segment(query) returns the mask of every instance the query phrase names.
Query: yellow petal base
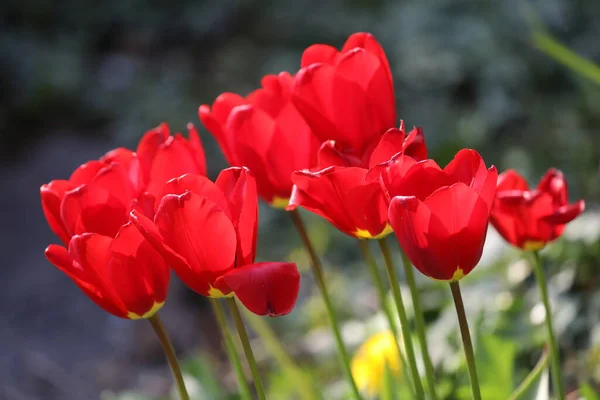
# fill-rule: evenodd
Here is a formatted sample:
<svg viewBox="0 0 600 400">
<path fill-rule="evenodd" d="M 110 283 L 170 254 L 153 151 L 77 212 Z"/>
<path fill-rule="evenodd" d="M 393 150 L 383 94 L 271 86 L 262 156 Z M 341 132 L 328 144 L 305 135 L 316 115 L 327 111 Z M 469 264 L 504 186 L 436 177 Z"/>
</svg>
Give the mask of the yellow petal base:
<svg viewBox="0 0 600 400">
<path fill-rule="evenodd" d="M 393 232 L 393 230 L 390 224 L 387 224 L 383 231 L 380 233 L 374 236 L 368 231 L 366 230 L 358 229 L 352 234 L 356 237 L 360 239 L 380 239 L 388 235 Z"/>
<path fill-rule="evenodd" d="M 127 317 L 129 319 L 134 320 L 148 318 L 152 317 L 164 304 L 166 302 L 155 302 L 150 310 L 143 314 L 144 315 L 139 315 L 135 313 L 131 312 L 128 312 Z"/>
<path fill-rule="evenodd" d="M 277 209 L 284 209 L 288 206 L 289 200 L 289 198 L 284 198 L 276 196 L 270 201 L 270 206 Z"/>
<path fill-rule="evenodd" d="M 526 241 L 523 246 L 523 249 L 529 251 L 535 251 L 540 250 L 545 247 L 546 242 L 538 241 Z"/>
</svg>

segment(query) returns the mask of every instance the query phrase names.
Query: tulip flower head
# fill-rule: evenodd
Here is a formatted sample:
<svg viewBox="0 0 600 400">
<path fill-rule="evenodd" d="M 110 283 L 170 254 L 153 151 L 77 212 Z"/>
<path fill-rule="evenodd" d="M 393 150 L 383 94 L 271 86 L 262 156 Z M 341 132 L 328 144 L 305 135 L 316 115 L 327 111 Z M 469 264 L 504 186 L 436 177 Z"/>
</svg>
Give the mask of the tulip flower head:
<svg viewBox="0 0 600 400">
<path fill-rule="evenodd" d="M 403 122 L 399 129 L 390 129 L 383 135 L 375 148 L 357 157 L 339 151 L 325 142 L 319 154 L 319 163 L 332 165 L 319 171 L 302 170 L 294 173 L 292 179 L 295 185 L 287 209 L 291 210 L 300 206 L 326 219 L 339 230 L 351 236 L 361 239 L 379 239 L 393 232 L 388 222 L 388 202 L 381 187 L 377 171 L 381 170 L 380 164 L 396 154 L 404 156 L 416 162 L 412 157 L 426 157 L 427 152 L 421 128 L 415 128 L 406 136 Z M 363 168 L 366 159 L 368 164 Z"/>
<path fill-rule="evenodd" d="M 66 246 L 50 245 L 46 250 L 47 259 L 73 280 L 87 296 L 103 309 L 119 317 L 133 319 L 151 317 L 166 301 L 169 278 L 169 270 L 159 253 L 151 246 L 128 220 L 129 211 L 135 206 L 143 188 L 140 160 L 135 153 L 124 149 L 117 149 L 108 153 L 99 160 L 89 162 L 79 167 L 68 180 L 55 180 L 41 187 L 42 206 L 49 225 Z"/>
<path fill-rule="evenodd" d="M 583 212 L 585 207 L 585 203 L 582 199 L 572 204 L 568 204 L 568 190 L 567 183 L 562 173 L 555 169 L 550 169 L 541 180 L 536 189 L 530 189 L 526 180 L 514 170 L 508 170 L 501 174 L 498 179 L 496 198 L 490 220 L 495 228 L 506 241 L 517 247 L 527 250 L 538 250 L 544 247 L 547 243 L 556 239 L 563 233 L 566 224 L 573 220 Z"/>
<path fill-rule="evenodd" d="M 341 51 L 328 45 L 318 44 L 311 46 L 304 51 L 301 62 L 301 68 L 295 78 L 292 97 L 295 104 L 321 143 L 332 140 L 341 151 L 353 154 L 363 154 L 367 148 L 372 147 L 388 129 L 395 127 L 397 122 L 392 76 L 387 58 L 381 46 L 370 33 L 355 33 L 348 38 Z"/>
<path fill-rule="evenodd" d="M 160 202 L 153 221 L 138 210 L 133 210 L 131 216 L 140 231 L 160 253 L 186 285 L 201 295 L 216 298 L 235 295 L 251 311 L 259 315 L 279 316 L 289 313 L 295 304 L 299 288 L 299 275 L 295 264 L 279 262 L 255 262 L 258 210 L 256 184 L 248 169 L 233 167 L 222 171 L 214 183 L 204 176 L 188 174 L 172 180 L 164 185 L 159 196 Z"/>
<path fill-rule="evenodd" d="M 497 172 L 495 167 L 486 168 L 484 161 L 476 151 L 465 149 L 457 153 L 454 159 L 442 170 L 433 160 L 416 162 L 408 157 L 401 156 L 391 161 L 381 178 L 391 202 L 389 208 L 389 219 L 401 246 L 415 267 L 423 274 L 437 280 L 456 281 L 467 275 L 480 260 L 486 236 L 489 217 L 495 195 Z"/>
<path fill-rule="evenodd" d="M 290 74 L 283 72 L 278 75 L 267 75 L 262 80 L 262 87 L 244 98 L 234 93 L 223 93 L 216 99 L 211 108 L 207 105 L 200 106 L 199 115 L 204 125 L 216 139 L 229 164 L 233 166 L 247 166 L 256 177 L 259 196 L 273 207 L 282 208 L 286 206 L 292 190 L 291 175 L 293 171 L 315 166 L 317 153 L 320 143 L 291 101 L 291 87 L 294 79 Z"/>
</svg>

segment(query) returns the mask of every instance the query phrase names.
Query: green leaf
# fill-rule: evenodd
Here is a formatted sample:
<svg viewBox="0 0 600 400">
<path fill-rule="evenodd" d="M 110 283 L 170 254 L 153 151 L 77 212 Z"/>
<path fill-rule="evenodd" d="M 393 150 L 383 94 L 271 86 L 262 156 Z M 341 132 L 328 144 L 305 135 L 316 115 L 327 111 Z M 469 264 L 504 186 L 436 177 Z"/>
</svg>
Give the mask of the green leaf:
<svg viewBox="0 0 600 400">
<path fill-rule="evenodd" d="M 533 37 L 534 45 L 540 50 L 558 62 L 580 75 L 600 85 L 600 66 L 585 58 L 580 56 L 547 34 L 542 32 L 534 32 Z"/>
<path fill-rule="evenodd" d="M 397 392 L 396 383 L 393 375 L 390 369 L 387 359 L 384 365 L 383 390 L 381 396 L 381 400 L 397 400 Z"/>
<path fill-rule="evenodd" d="M 597 393 L 588 382 L 583 382 L 580 386 L 580 395 L 586 400 L 600 400 L 600 394 Z"/>
<path fill-rule="evenodd" d="M 549 385 L 548 362 L 549 357 L 547 349 L 545 350 L 540 359 L 534 368 L 512 394 L 509 398 L 509 400 L 527 400 L 531 399 L 538 400 L 545 400 L 549 399 Z"/>
<path fill-rule="evenodd" d="M 477 342 L 475 356 L 482 397 L 485 399 L 505 399 L 509 397 L 513 386 L 513 381 L 514 361 L 516 349 L 516 345 L 512 342 L 498 336 L 488 335 L 480 337 Z"/>
</svg>

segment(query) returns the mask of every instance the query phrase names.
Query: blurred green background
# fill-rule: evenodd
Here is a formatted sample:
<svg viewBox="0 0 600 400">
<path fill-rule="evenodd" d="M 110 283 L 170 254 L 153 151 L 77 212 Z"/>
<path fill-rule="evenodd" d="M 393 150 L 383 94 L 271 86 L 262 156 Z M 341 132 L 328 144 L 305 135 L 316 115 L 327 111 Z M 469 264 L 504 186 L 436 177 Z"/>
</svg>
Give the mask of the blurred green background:
<svg viewBox="0 0 600 400">
<path fill-rule="evenodd" d="M 570 229 L 568 238 L 550 247 L 544 256 L 550 269 L 568 385 L 573 390 L 581 380 L 600 383 L 600 294 L 598 290 L 600 170 L 600 78 L 594 82 L 589 65 L 574 72 L 540 49 L 557 50 L 545 40 L 534 41 L 534 32 L 545 32 L 590 61 L 600 61 L 600 2 L 593 0 L 508 0 L 489 2 L 462 0 L 399 1 L 385 0 L 234 0 L 110 1 L 91 3 L 77 1 L 7 0 L 0 5 L 0 144 L 2 279 L 0 283 L 0 399 L 96 399 L 102 390 L 136 390 L 151 396 L 165 395 L 171 382 L 162 354 L 146 323 L 118 320 L 100 311 L 42 257 L 45 245 L 56 241 L 44 222 L 39 203 L 38 186 L 52 179 L 67 177 L 76 166 L 117 146 L 134 147 L 143 132 L 166 120 L 173 131 L 184 130 L 186 122 L 198 123 L 197 108 L 226 90 L 246 94 L 255 88 L 264 74 L 297 70 L 302 50 L 315 42 L 340 46 L 352 32 L 371 31 L 386 49 L 394 77 L 399 116 L 409 125 L 423 126 L 432 157 L 445 165 L 460 147 L 474 147 L 501 170 L 514 167 L 534 182 L 552 165 L 565 171 L 573 199 L 586 198 L 589 211 Z M 463 282 L 473 323 L 483 311 L 482 331 L 499 335 L 515 345 L 514 373 L 514 386 L 539 359 L 544 336 L 536 311 L 538 300 L 527 266 L 491 232 L 481 268 Z M 318 219 L 309 217 L 311 230 L 326 260 L 332 292 L 346 322 L 345 329 L 352 350 L 381 326 L 375 295 L 353 240 L 335 231 Z M 175 281 L 163 317 L 181 354 L 191 359 L 204 387 L 214 381 L 198 371 L 208 369 L 226 390 L 209 396 L 221 397 L 235 386 L 207 304 Z M 313 372 L 330 399 L 343 392 L 323 309 L 309 274 L 304 273 L 298 309 L 288 317 L 268 321 L 284 339 L 285 346 L 304 368 Z M 422 278 L 434 358 L 449 397 L 458 399 L 466 378 L 456 342 L 456 328 L 446 289 Z M 264 259 L 293 259 L 307 273 L 308 264 L 287 215 L 262 206 L 258 255 Z M 202 128 L 211 178 L 226 164 L 212 137 Z M 277 375 L 268 380 L 272 398 L 288 398 L 284 391 L 294 384 Z M 262 350 L 262 368 L 278 370 L 267 350 Z M 560 48 L 553 55 L 568 60 L 575 59 Z M 499 354 L 509 352 L 495 341 Z"/>
</svg>

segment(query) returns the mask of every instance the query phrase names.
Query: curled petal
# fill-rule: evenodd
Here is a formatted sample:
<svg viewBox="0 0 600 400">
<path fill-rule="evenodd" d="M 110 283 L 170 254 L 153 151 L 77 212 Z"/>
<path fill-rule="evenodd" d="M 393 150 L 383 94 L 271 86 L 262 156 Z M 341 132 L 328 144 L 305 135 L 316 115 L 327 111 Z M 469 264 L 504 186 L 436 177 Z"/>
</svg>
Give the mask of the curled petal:
<svg viewBox="0 0 600 400">
<path fill-rule="evenodd" d="M 551 214 L 542 218 L 544 221 L 553 225 L 562 225 L 566 224 L 570 222 L 580 215 L 585 209 L 585 204 L 584 200 L 580 200 L 570 205 L 566 205 L 559 208 Z"/>
<path fill-rule="evenodd" d="M 224 194 L 222 189 L 205 176 L 194 174 L 186 174 L 176 178 L 172 179 L 162 186 L 157 195 L 156 199 L 155 208 L 158 208 L 163 197 L 169 194 L 180 195 L 190 191 L 202 197 L 206 197 L 212 201 L 224 212 L 231 218 L 231 213 L 229 209 L 229 201 Z"/>
<path fill-rule="evenodd" d="M 242 303 L 252 312 L 258 315 L 268 315 L 272 317 L 286 315 L 294 308 L 299 291 L 300 279 L 296 264 L 280 262 L 262 262 L 243 266 L 230 271 L 220 278 L 235 294 Z"/>
<path fill-rule="evenodd" d="M 249 170 L 245 168 L 233 167 L 224 170 L 220 173 L 215 183 L 223 192 L 228 200 L 231 214 L 231 222 L 237 234 L 237 253 L 236 264 L 239 266 L 253 263 L 256 255 L 256 242 L 258 223 L 258 202 L 256 182 Z"/>
</svg>

